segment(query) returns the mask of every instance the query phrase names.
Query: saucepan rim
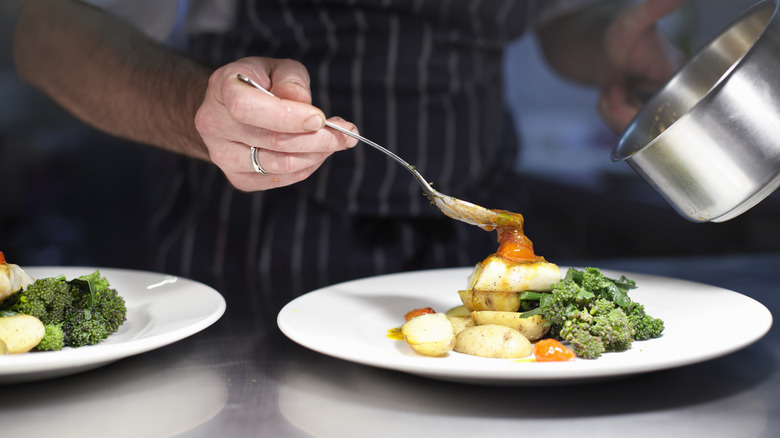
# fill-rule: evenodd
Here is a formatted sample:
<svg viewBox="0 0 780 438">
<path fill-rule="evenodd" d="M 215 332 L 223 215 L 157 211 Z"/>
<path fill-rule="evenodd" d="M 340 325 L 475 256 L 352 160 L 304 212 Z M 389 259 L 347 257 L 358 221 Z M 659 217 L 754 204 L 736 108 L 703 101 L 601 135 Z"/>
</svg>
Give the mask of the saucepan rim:
<svg viewBox="0 0 780 438">
<path fill-rule="evenodd" d="M 635 116 L 622 135 L 617 145 L 613 148 L 611 158 L 613 162 L 623 161 L 642 151 L 651 147 L 673 127 L 680 124 L 685 119 L 693 116 L 699 108 L 705 108 L 707 104 L 744 61 L 761 39 L 764 38 L 771 24 L 777 17 L 780 0 L 762 0 L 745 11 L 728 25 L 725 29 L 702 46 L 664 85 L 661 89 L 654 94 Z M 675 119 L 670 125 L 643 144 L 638 146 L 634 137 L 636 132 L 647 132 L 637 128 L 646 118 L 649 112 L 657 111 L 664 96 L 672 92 L 688 70 L 709 51 L 712 50 L 717 41 L 724 38 L 746 19 L 762 10 L 770 7 L 774 8 L 763 28 L 745 51 L 732 63 L 697 101 L 686 112 Z M 629 146 L 630 140 L 634 143 Z"/>
</svg>

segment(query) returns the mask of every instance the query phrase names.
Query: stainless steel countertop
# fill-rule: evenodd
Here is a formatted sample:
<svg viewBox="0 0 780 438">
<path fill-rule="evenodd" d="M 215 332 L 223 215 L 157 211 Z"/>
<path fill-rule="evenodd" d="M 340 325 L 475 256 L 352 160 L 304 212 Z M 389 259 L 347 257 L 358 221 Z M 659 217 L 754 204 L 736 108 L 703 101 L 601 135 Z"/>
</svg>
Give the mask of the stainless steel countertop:
<svg viewBox="0 0 780 438">
<path fill-rule="evenodd" d="M 536 436 L 725 437 L 780 437 L 780 335 L 776 326 L 759 342 L 731 355 L 690 366 L 607 381 L 548 386 L 504 387 L 467 385 L 437 381 L 350 363 L 312 352 L 288 340 L 278 331 L 274 314 L 252 311 L 250 306 L 227 293 L 228 312 L 217 324 L 181 342 L 82 374 L 46 381 L 0 387 L 0 430 L 3 436 L 155 437 L 160 436 L 205 437 L 400 437 L 532 435 Z M 587 265 L 687 279 L 734 290 L 757 299 L 775 313 L 780 309 L 780 254 L 588 261 Z M 739 314 L 731 321 L 724 321 L 724 330 L 738 330 Z"/>
</svg>

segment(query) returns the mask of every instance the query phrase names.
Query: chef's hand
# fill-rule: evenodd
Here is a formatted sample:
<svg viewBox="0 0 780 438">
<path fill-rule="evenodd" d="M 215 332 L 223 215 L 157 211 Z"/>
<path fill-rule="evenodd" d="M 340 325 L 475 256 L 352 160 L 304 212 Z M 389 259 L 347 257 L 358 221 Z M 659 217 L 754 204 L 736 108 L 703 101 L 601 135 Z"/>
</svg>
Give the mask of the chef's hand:
<svg viewBox="0 0 780 438">
<path fill-rule="evenodd" d="M 304 66 L 297 61 L 252 57 L 242 59 L 221 67 L 211 75 L 204 100 L 196 114 L 195 125 L 208 149 L 211 161 L 219 166 L 233 186 L 242 191 L 264 190 L 293 184 L 308 177 L 334 152 L 355 146 L 357 140 L 331 129 L 323 129 L 326 118 L 322 111 L 312 105 L 309 76 Z M 258 83 L 276 96 L 271 97 L 236 78 L 239 73 Z M 351 131 L 357 132 L 355 125 L 338 118 L 328 120 Z M 250 153 L 250 147 L 255 147 L 256 163 L 268 174 L 258 173 L 253 165 Z"/>
<path fill-rule="evenodd" d="M 673 74 L 682 62 L 682 54 L 674 48 L 656 27 L 657 21 L 678 9 L 684 4 L 686 0 L 646 0 L 628 7 L 618 16 L 605 31 L 605 46 L 609 67 L 608 77 L 603 87 L 598 103 L 599 111 L 609 127 L 616 132 L 622 132 L 634 117 L 648 96 L 659 89 Z"/>
</svg>

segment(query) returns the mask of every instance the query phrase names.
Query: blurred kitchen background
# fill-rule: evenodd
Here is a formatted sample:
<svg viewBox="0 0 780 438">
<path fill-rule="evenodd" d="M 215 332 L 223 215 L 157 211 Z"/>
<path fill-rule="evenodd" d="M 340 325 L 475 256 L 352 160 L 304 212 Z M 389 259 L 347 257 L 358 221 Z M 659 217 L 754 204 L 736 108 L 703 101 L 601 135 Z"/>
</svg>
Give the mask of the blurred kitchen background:
<svg viewBox="0 0 780 438">
<path fill-rule="evenodd" d="M 601 258 L 771 251 L 780 250 L 780 197 L 777 193 L 738 218 L 722 224 L 694 224 L 681 217 L 624 163 L 611 163 L 610 153 L 619 138 L 605 128 L 594 109 L 598 92 L 563 81 L 545 68 L 532 36 L 512 44 L 506 60 L 507 98 L 525 142 L 517 168 L 530 179 L 526 187 L 517 188 L 532 200 L 522 212 L 527 218 L 526 230 L 540 254 L 555 262 Z M 16 0 L 0 2 L 0 248 L 12 262 L 27 265 L 78 265 L 150 268 L 144 244 L 149 198 L 155 181 L 146 164 L 162 153 L 144 146 L 128 144 L 99 133 L 75 120 L 37 91 L 20 82 L 14 71 L 11 48 Z M 683 10 L 663 22 L 664 27 L 678 46 L 694 51 L 756 1 L 748 0 L 690 0 Z"/>
</svg>

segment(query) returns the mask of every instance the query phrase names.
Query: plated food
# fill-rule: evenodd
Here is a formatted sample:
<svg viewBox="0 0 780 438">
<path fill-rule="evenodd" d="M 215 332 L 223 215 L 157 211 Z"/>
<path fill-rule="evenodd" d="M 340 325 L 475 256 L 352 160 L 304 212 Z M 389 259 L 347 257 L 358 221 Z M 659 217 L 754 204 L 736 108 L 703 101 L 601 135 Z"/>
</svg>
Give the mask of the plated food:
<svg viewBox="0 0 780 438">
<path fill-rule="evenodd" d="M 118 331 L 96 345 L 45 352 L 32 351 L 26 354 L 0 355 L 0 392 L 2 385 L 42 380 L 88 371 L 125 358 L 145 353 L 180 341 L 209 327 L 225 313 L 226 302 L 220 293 L 210 286 L 185 278 L 164 273 L 96 266 L 25 266 L 24 270 L 34 279 L 52 278 L 61 276 L 68 279 L 75 278 L 97 271 L 111 282 L 111 286 L 121 293 L 127 308 L 127 318 Z"/>
<path fill-rule="evenodd" d="M 400 331 L 404 339 L 415 352 L 428 356 L 447 356 L 450 351 L 488 358 L 534 358 L 541 361 L 584 359 L 594 359 L 606 352 L 626 351 L 634 341 L 660 337 L 664 328 L 663 321 L 647 314 L 643 306 L 630 298 L 628 292 L 637 285 L 623 276 L 618 279 L 608 278 L 597 268 L 569 269 L 563 277 L 558 266 L 535 254 L 532 243 L 523 233 L 522 215 L 501 211 L 509 220 L 495 227 L 483 226 L 487 230 L 497 229 L 499 246 L 497 250 L 475 266 L 468 279 L 466 288 L 457 292 L 462 303 L 440 314 L 430 308 L 418 309 L 407 313 L 405 322 Z"/>
<path fill-rule="evenodd" d="M 4 254 L 0 251 L 0 354 L 13 354 L 24 353 L 34 350 L 49 351 L 60 350 L 66 347 L 78 347 L 98 344 L 117 331 L 127 318 L 127 307 L 125 301 L 98 271 L 69 280 L 62 275 L 34 280 L 18 265 L 7 263 Z"/>
</svg>

